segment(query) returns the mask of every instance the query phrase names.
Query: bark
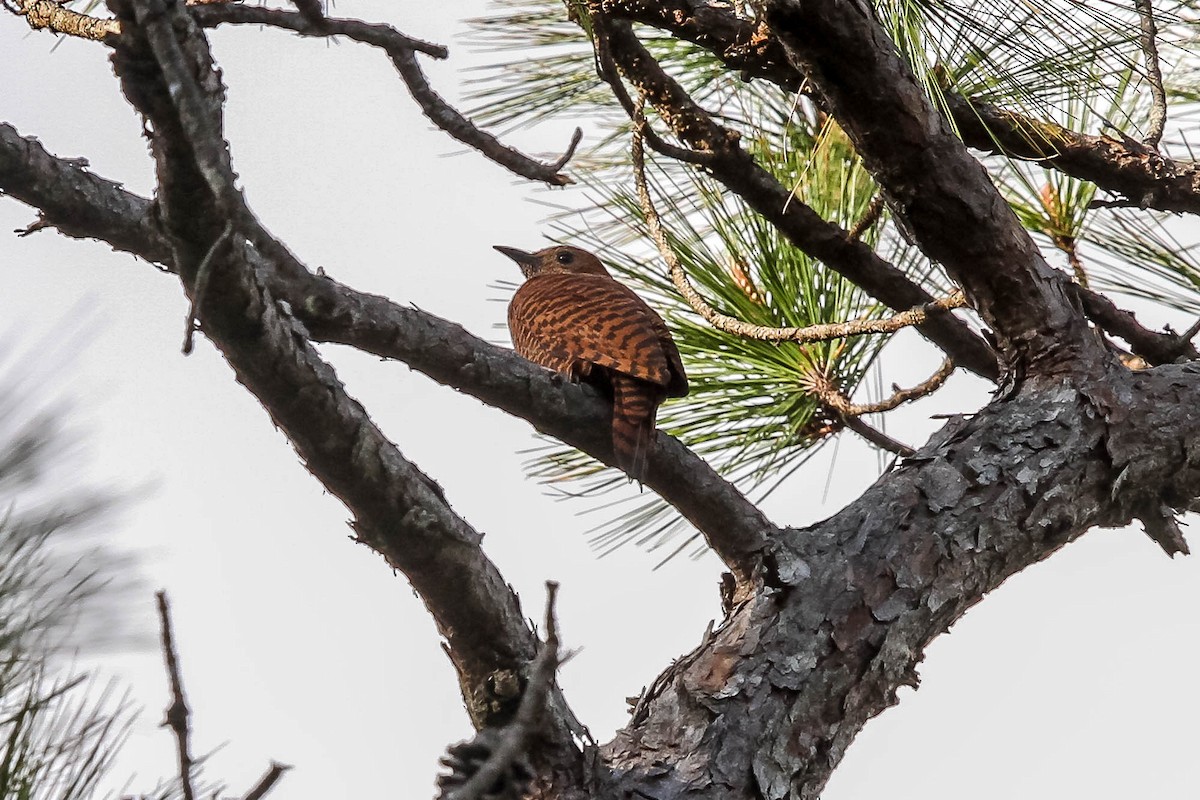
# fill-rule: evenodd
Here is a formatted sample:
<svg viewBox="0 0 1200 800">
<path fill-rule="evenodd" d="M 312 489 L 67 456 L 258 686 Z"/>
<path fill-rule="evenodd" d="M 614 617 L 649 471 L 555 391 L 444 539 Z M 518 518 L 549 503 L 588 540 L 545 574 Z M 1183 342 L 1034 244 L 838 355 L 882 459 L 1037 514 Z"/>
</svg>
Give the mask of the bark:
<svg viewBox="0 0 1200 800">
<path fill-rule="evenodd" d="M 1094 526 L 1119 526 L 1141 515 L 1168 526 L 1166 504 L 1182 505 L 1200 490 L 1200 413 L 1193 402 L 1200 385 L 1200 368 L 1191 363 L 1132 374 L 1119 368 L 1099 377 L 1083 375 L 991 404 L 973 417 L 953 420 L 920 450 L 838 515 L 805 530 L 790 530 L 772 544 L 762 591 L 738 609 L 700 648 L 671 667 L 639 714 L 604 751 L 625 790 L 659 798 L 816 798 L 864 722 L 894 703 L 897 688 L 914 683 L 924 647 L 1005 578 L 1044 558 Z"/>
<path fill-rule="evenodd" d="M 1130 373 L 1105 351 L 1079 305 L 1091 303 L 1046 266 L 981 169 L 927 101 L 866 8 L 848 0 L 770 2 L 766 22 L 731 60 L 782 75 L 808 75 L 912 226 L 922 247 L 963 284 L 992 328 L 1009 380 L 1004 393 L 975 415 L 957 418 L 843 511 L 810 528 L 781 530 L 681 443 L 659 433 L 647 483 L 696 523 L 738 578 L 727 617 L 696 649 L 668 668 L 641 698 L 627 727 L 599 751 L 580 752 L 577 725 L 557 688 L 547 697 L 549 715 L 532 750 L 542 797 L 816 798 L 864 722 L 893 703 L 899 686 L 916 684 L 916 667 L 927 644 L 1005 579 L 1097 526 L 1119 526 L 1138 518 L 1167 553 L 1188 552 L 1174 516 L 1200 496 L 1200 368 L 1195 361 Z M 40 210 L 31 231 L 52 226 L 71 236 L 97 238 L 177 273 L 196 306 L 203 330 L 297 449 L 309 470 L 353 511 L 357 535 L 409 578 L 439 625 L 477 727 L 495 726 L 511 719 L 538 645 L 516 597 L 480 547 L 480 534 L 454 512 L 440 488 L 383 435 L 312 346 L 334 341 L 404 362 L 605 460 L 611 460 L 607 405 L 590 387 L 570 385 L 443 320 L 312 274 L 259 224 L 238 192 L 222 129 L 223 88 L 199 26 L 181 6 L 161 0 L 110 0 L 123 32 L 114 42 L 114 64 L 127 97 L 145 116 L 159 183 L 154 201 L 138 197 L 0 124 L 0 189 Z M 925 302 L 892 266 L 794 202 L 785 211 L 778 187 L 652 60 L 624 22 L 600 19 L 614 61 L 713 173 L 798 243 L 879 292 L 898 292 L 900 309 Z M 728 18 L 715 7 L 627 2 L 593 4 L 633 16 L 675 10 L 679 32 L 708 47 L 720 47 Z M 924 332 L 948 350 L 971 354 L 985 373 L 993 353 L 947 316 Z M 1162 359 L 1195 356 L 1177 340 L 1140 339 Z M 1136 322 L 1093 302 L 1093 313 L 1139 337 Z M 306 33 L 335 22 L 303 18 Z"/>
<path fill-rule="evenodd" d="M 1018 383 L 1028 374 L 1060 374 L 1080 359 L 1101 360 L 1104 352 L 1089 330 L 1063 274 L 1051 269 L 1007 202 L 928 98 L 869 7 L 854 0 L 783 0 L 765 3 L 766 21 L 779 36 L 790 58 L 810 76 L 894 208 L 907 222 L 923 253 L 943 264 L 994 333 L 1008 381 Z"/>
</svg>

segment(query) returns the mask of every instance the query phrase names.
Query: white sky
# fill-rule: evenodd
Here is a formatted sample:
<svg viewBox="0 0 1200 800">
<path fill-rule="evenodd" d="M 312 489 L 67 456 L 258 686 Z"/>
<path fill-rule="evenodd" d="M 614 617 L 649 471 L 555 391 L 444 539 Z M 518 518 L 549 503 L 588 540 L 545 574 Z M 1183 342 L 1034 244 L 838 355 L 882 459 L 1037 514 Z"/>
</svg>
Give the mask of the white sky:
<svg viewBox="0 0 1200 800">
<path fill-rule="evenodd" d="M 43 232 L 25 239 L 0 234 L 0 329 L 56 376 L 47 392 L 70 398 L 89 453 L 79 470 L 95 484 L 154 487 L 125 513 L 113 541 L 140 554 L 146 592 L 127 612 L 147 637 L 156 631 L 151 588 L 169 589 L 198 753 L 220 746 L 206 773 L 241 795 L 274 759 L 294 765 L 273 798 L 429 797 L 442 748 L 469 733 L 455 679 L 421 603 L 380 558 L 348 541 L 346 509 L 322 490 L 206 341 L 187 359 L 179 354 L 186 306 L 176 279 L 107 248 Z M 866 727 L 828 787 L 825 800 L 876 798 L 1195 798 L 1200 769 L 1194 665 L 1200 652 L 1200 568 L 1196 559 L 1169 560 L 1138 531 L 1100 531 L 1011 581 L 929 649 L 921 689 Z M 254 211 L 303 259 L 352 285 L 457 320 L 488 339 L 504 311 L 490 282 L 517 275 L 490 245 L 539 246 L 546 195 L 430 129 L 382 54 L 358 45 L 304 41 L 273 31 L 246 29 L 215 32 L 215 52 L 229 88 L 227 129 L 236 168 Z M 676 560 L 654 572 L 659 556 L 631 548 L 600 560 L 587 546 L 582 506 L 552 501 L 522 474 L 520 450 L 535 443 L 527 425 L 390 363 L 327 347 L 342 379 L 407 455 L 442 483 L 455 509 L 487 534 L 485 548 L 537 617 L 547 577 L 561 581 L 560 620 L 567 646 L 584 648 L 560 676 L 568 698 L 599 740 L 626 721 L 625 697 L 637 694 L 670 659 L 692 649 L 718 610 L 716 559 Z M 147 195 L 152 167 L 136 117 L 120 95 L 102 46 L 30 33 L 11 15 L 0 15 L 0 117 L 62 156 L 87 156 L 96 172 Z M 83 662 L 126 683 L 145 712 L 118 764 L 116 786 L 136 772 L 131 789 L 143 791 L 174 771 L 172 739 L 158 724 L 168 695 L 159 654 L 154 646 Z M 777 522 L 806 525 L 834 513 L 876 478 L 877 458 L 849 437 L 839 447 L 827 493 L 831 449 L 800 472 L 766 507 Z M 484 5 L 340 1 L 337 13 L 393 22 L 409 34 L 452 45 L 449 64 L 425 64 L 438 90 L 454 99 L 463 67 L 487 61 L 460 45 L 461 19 Z M 973 410 L 987 398 L 979 383 L 960 375 L 936 398 L 891 418 L 890 433 L 917 443 L 938 427 L 930 413 Z M 897 347 L 888 380 L 912 381 L 932 371 L 937 356 L 910 343 Z M 507 140 L 532 152 L 561 149 L 573 122 L 517 133 Z M 34 213 L 13 200 L 0 199 L 0 232 L 24 228 Z M 1144 321 L 1187 327 L 1188 320 L 1144 313 Z"/>
</svg>

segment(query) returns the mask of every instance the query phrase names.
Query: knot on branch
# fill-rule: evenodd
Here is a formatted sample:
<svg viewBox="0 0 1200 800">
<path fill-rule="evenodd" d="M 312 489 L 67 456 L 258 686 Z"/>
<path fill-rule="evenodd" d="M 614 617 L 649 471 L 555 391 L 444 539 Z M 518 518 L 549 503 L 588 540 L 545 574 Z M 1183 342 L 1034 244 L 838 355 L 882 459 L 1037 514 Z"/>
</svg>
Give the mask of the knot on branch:
<svg viewBox="0 0 1200 800">
<path fill-rule="evenodd" d="M 437 776 L 438 800 L 450 800 L 461 796 L 460 790 L 476 775 L 492 756 L 505 737 L 500 729 L 488 728 L 481 731 L 472 739 L 459 742 L 448 747 L 446 754 L 439 762 L 450 771 Z M 533 772 L 527 760 L 521 755 L 511 761 L 500 773 L 478 796 L 482 800 L 518 800 L 526 795 L 532 783 Z"/>
</svg>

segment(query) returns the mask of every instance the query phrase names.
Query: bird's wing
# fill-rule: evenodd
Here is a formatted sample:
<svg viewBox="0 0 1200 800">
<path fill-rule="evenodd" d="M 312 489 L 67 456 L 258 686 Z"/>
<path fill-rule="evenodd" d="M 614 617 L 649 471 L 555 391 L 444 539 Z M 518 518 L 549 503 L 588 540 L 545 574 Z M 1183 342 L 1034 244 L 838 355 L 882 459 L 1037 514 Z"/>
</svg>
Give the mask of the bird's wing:
<svg viewBox="0 0 1200 800">
<path fill-rule="evenodd" d="M 673 386 L 673 363 L 678 357 L 661 318 L 634 292 L 615 280 L 604 276 L 570 274 L 548 274 L 529 279 L 518 289 L 509 307 L 509 326 L 517 352 L 535 362 L 562 371 L 579 361 L 597 364 L 665 388 Z"/>
<path fill-rule="evenodd" d="M 683 397 L 687 395 L 689 390 L 687 377 L 679 353 L 669 329 L 661 316 L 651 310 L 654 328 L 657 334 L 669 367 L 670 377 L 666 390 L 668 397 Z"/>
</svg>

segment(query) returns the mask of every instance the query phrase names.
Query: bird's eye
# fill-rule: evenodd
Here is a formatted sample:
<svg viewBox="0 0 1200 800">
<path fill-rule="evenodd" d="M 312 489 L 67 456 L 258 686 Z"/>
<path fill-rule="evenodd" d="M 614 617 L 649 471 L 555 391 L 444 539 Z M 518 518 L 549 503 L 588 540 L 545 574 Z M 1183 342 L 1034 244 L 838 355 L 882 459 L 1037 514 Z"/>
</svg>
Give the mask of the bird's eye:
<svg viewBox="0 0 1200 800">
<path fill-rule="evenodd" d="M 557 253 L 555 257 L 557 262 L 564 265 L 571 264 L 574 260 L 574 255 L 569 251 L 564 250 Z"/>
</svg>

